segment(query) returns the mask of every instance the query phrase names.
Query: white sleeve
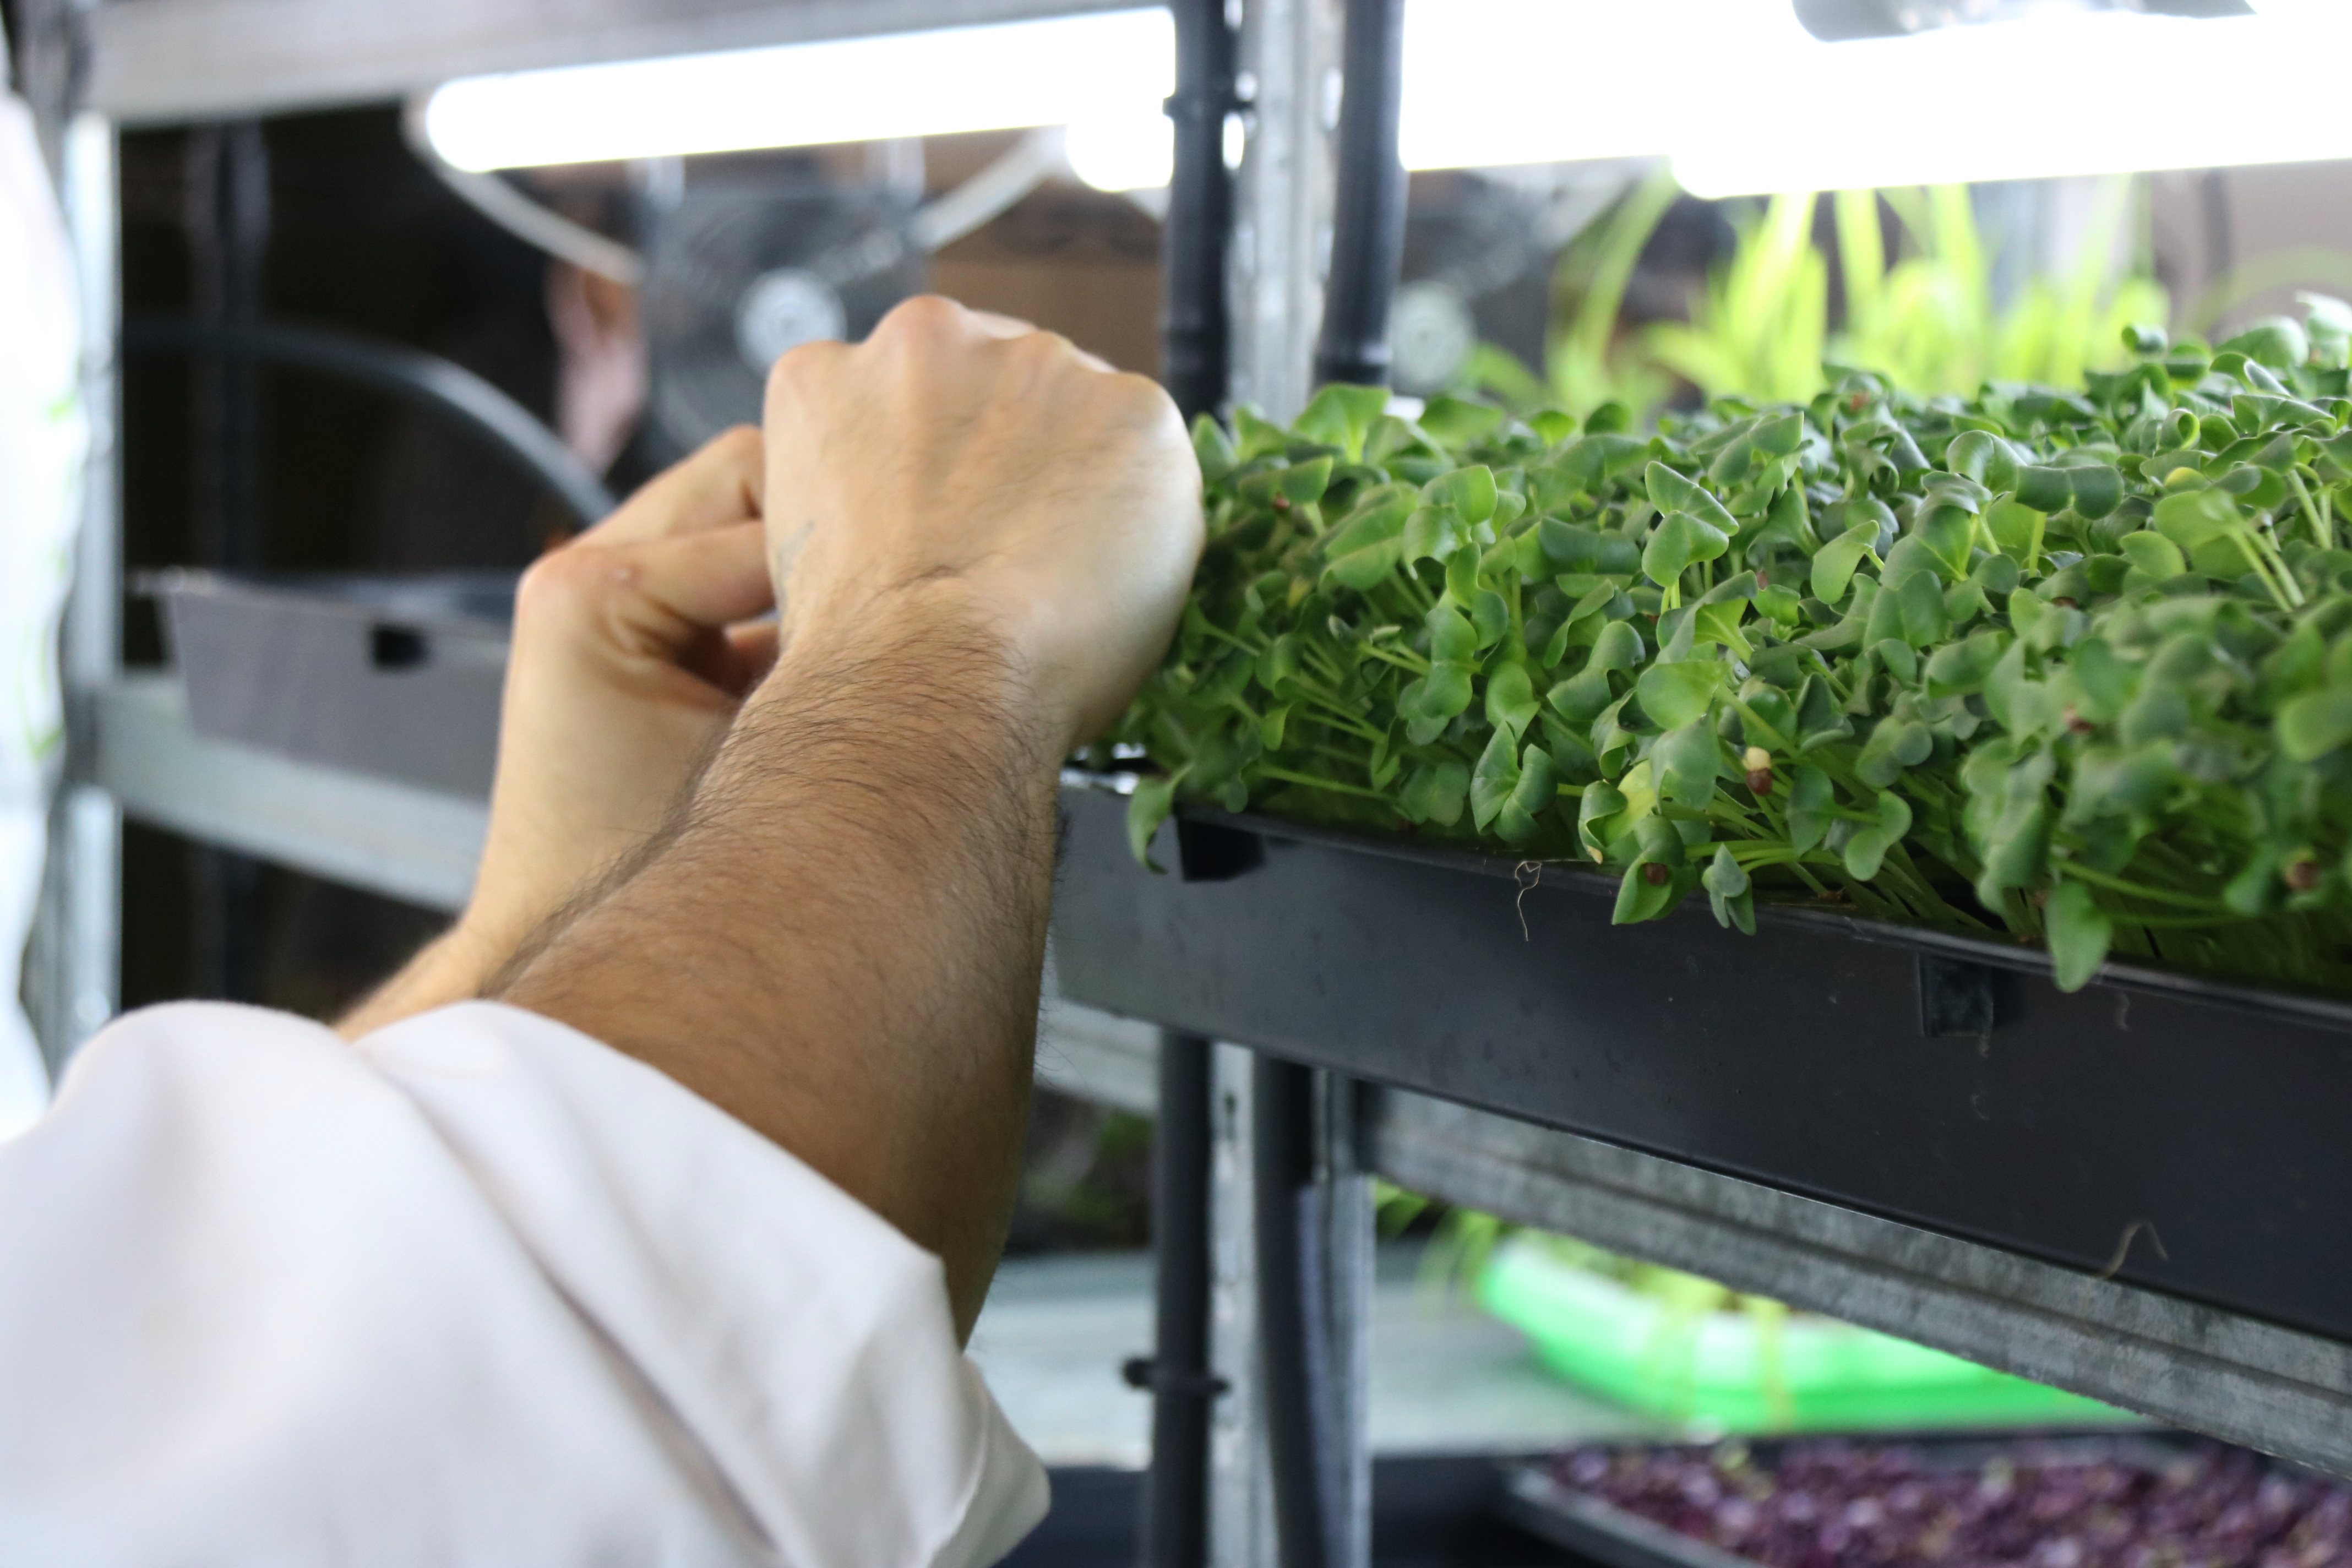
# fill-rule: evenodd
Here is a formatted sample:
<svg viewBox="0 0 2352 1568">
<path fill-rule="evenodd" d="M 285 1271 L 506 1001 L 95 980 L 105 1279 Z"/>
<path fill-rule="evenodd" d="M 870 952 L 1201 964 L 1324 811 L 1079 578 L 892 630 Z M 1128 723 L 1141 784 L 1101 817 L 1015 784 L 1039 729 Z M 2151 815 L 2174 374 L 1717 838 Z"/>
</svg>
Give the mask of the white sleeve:
<svg viewBox="0 0 2352 1568">
<path fill-rule="evenodd" d="M 257 1009 L 185 1003 L 130 1016 L 85 1047 L 47 1117 L 0 1150 L 0 1555 L 51 1567 L 177 1565 L 782 1564 L 793 1568 L 980 1568 L 1009 1550 L 1045 1511 L 1045 1478 L 957 1348 L 939 1261 L 792 1156 L 657 1072 L 562 1026 L 520 1010 L 476 1002 L 408 1020 L 349 1047 L 321 1026 Z"/>
</svg>

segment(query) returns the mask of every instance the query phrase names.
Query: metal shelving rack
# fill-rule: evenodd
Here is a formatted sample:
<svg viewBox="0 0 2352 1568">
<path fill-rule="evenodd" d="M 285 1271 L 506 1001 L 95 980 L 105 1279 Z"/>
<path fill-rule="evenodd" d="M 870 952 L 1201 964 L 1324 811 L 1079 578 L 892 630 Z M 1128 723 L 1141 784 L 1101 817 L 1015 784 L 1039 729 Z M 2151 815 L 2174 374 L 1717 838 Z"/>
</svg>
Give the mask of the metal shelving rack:
<svg viewBox="0 0 2352 1568">
<path fill-rule="evenodd" d="M 1204 1107 L 1211 1126 L 1211 1359 L 1224 1389 L 1213 1401 L 1205 1531 L 1155 1539 L 1153 1563 L 1366 1564 L 1370 1486 L 1360 1388 L 1370 1235 L 1364 1183 L 1374 1173 L 1452 1200 L 1713 1277 L 2352 1475 L 2352 1344 L 2323 1332 L 1811 1193 L 1528 1114 L 1507 1086 L 1469 1076 L 1434 1086 L 1339 1039 L 1306 1037 L 1267 1015 L 1151 1000 L 1152 988 L 1088 977 L 1073 990 L 1130 1013 L 1065 1008 L 1040 1052 L 1045 1079 L 1137 1109 L 1153 1100 L 1152 1025 L 1219 1034 Z M 121 0 L 73 11 L 73 0 L 32 0 L 80 27 L 88 63 L 84 101 L 61 132 L 64 188 L 85 288 L 89 400 L 99 433 L 63 655 L 69 698 L 68 776 L 58 807 L 29 989 L 44 1043 L 58 1061 L 115 1010 L 120 826 L 124 815 L 375 890 L 447 909 L 463 900 L 484 825 L 482 804 L 288 763 L 194 736 L 169 681 L 121 672 L 116 407 L 115 128 L 384 99 L 467 71 L 1001 20 L 1117 5 L 1122 0 Z M 1341 0 L 1239 0 L 1239 64 L 1250 129 L 1234 210 L 1231 302 L 1234 395 L 1283 419 L 1309 395 L 1331 228 L 1343 18 Z M 1303 1168 L 1321 1240 L 1306 1306 L 1317 1366 L 1321 1539 L 1278 1530 L 1260 1341 L 1253 1125 L 1264 1116 L 1251 1042 L 1321 1063 L 1304 1110 L 1315 1134 Z M 1076 868 L 1090 898 L 1248 898 L 1252 881 L 1171 878 L 1147 889 L 1107 865 Z M 2271 1245 L 2330 1252 L 2325 1235 Z M 1070 793 L 1074 815 L 1094 809 L 1083 784 Z M 1288 853 L 1279 833 L 1265 833 L 1260 852 Z M 1916 1049 L 1916 1028 L 1884 1047 Z"/>
</svg>

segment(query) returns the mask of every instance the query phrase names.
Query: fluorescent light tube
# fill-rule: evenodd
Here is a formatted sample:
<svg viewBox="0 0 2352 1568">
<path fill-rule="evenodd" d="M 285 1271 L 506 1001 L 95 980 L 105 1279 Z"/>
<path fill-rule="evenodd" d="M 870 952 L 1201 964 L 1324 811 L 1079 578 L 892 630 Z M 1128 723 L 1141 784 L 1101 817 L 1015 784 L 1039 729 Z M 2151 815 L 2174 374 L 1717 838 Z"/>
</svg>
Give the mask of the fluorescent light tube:
<svg viewBox="0 0 2352 1568">
<path fill-rule="evenodd" d="M 1717 123 L 1714 107 L 1729 74 L 1815 44 L 1798 23 L 1789 0 L 1411 0 L 1406 9 L 1400 156 L 1409 170 L 1544 163 L 1665 154 L 1683 142 L 1685 125 Z"/>
<path fill-rule="evenodd" d="M 1164 114 L 1154 109 L 1143 109 L 1124 114 L 1079 121 L 1070 125 L 1065 149 L 1071 170 L 1086 184 L 1101 191 L 1119 193 L 1160 188 L 1171 181 L 1173 161 L 1173 126 Z"/>
<path fill-rule="evenodd" d="M 2343 59 L 2352 17 L 2315 10 L 2210 19 L 2102 11 L 1948 28 L 1904 37 L 1811 45 L 1718 74 L 1718 90 L 1677 125 L 1671 150 L 1675 173 L 1685 189 L 1703 196 L 1988 181 L 2352 158 L 2352 121 L 2323 83 L 2295 64 Z"/>
<path fill-rule="evenodd" d="M 997 25 L 480 77 L 447 82 L 433 93 L 424 111 L 424 129 L 437 154 L 457 167 L 473 171 L 928 135 L 1108 120 L 1152 110 L 1174 87 L 1174 43 L 1168 13 L 1157 6 Z"/>
<path fill-rule="evenodd" d="M 2352 119 L 2326 92 L 2324 62 L 2347 58 L 2352 0 L 2256 0 L 2259 16 L 2200 20 L 2116 11 L 2051 15 L 1887 38 L 1826 44 L 1803 32 L 1788 0 L 1408 0 L 1400 155 L 1414 170 L 1667 155 L 1686 189 L 1711 196 L 2352 158 Z M 1166 182 L 1171 133 L 1158 106 L 1173 87 L 1173 28 L 1159 6 L 972 27 L 467 79 L 437 89 L 424 110 L 425 131 L 444 160 L 474 170 L 1068 124 L 1070 161 L 1086 181 L 1109 191 L 1148 188 Z M 2212 83 L 2272 83 L 2284 69 L 2298 79 L 2290 89 L 2214 100 Z"/>
<path fill-rule="evenodd" d="M 2256 0 L 2257 16 L 2200 19 L 2120 11 L 2045 12 L 2021 20 L 1942 28 L 1906 37 L 1826 44 L 1803 31 L 1785 0 L 1412 0 L 1408 11 L 1401 153 L 1409 168 L 1503 165 L 1665 154 L 1685 188 L 1705 197 L 2352 158 L 2352 121 L 2314 76 L 2287 92 L 2216 95 L 2216 84 L 2274 82 L 2290 62 L 2343 59 L 2352 40 L 2352 0 Z"/>
</svg>

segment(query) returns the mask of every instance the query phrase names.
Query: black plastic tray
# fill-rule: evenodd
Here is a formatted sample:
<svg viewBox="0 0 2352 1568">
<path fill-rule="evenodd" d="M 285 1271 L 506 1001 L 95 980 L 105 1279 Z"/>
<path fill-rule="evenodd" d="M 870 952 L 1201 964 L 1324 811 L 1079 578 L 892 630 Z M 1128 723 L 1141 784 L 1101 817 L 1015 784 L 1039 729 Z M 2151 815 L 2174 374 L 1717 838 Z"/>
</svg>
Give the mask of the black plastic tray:
<svg viewBox="0 0 2352 1568">
<path fill-rule="evenodd" d="M 1752 1559 L 1675 1531 L 1578 1489 L 1557 1477 L 1547 1459 L 1503 1460 L 1497 1510 L 1501 1517 L 1538 1538 L 1611 1568 L 1757 1568 Z M 1949 1466 L 1975 1469 L 1994 1453 L 2038 1450 L 2050 1454 L 2118 1459 L 2135 1467 L 2159 1468 L 2179 1450 L 2159 1436 L 2032 1437 L 2023 1448 L 2014 1437 L 1934 1434 L 1908 1437 L 1879 1435 L 1866 1439 L 1874 1446 L 1899 1443 L 1920 1451 L 1933 1468 Z"/>
<path fill-rule="evenodd" d="M 1057 978 L 1066 995 L 1108 1010 L 1587 1135 L 2094 1273 L 2106 1271 L 2129 1232 L 2119 1278 L 2236 1311 L 2352 1340 L 2352 1279 L 2339 1241 L 2352 1163 L 2352 1005 L 2111 965 L 2084 992 L 2059 993 L 2038 951 L 1795 910 L 1761 910 L 1756 936 L 1718 929 L 1701 900 L 1658 922 L 1612 928 L 1613 882 L 1556 868 L 1538 880 L 1508 860 L 1207 812 L 1184 812 L 1155 842 L 1160 877 L 1136 867 L 1125 841 L 1125 799 L 1081 783 L 1064 789 L 1065 842 L 1054 917 Z"/>
<path fill-rule="evenodd" d="M 1752 1561 L 1581 1493 L 1553 1478 L 1540 1464 L 1527 1464 L 1509 1467 L 1499 1510 L 1504 1518 L 1537 1537 L 1612 1568 L 1756 1568 Z"/>
<path fill-rule="evenodd" d="M 483 572 L 427 574 L 235 574 L 178 569 L 151 574 L 140 585 L 162 600 L 171 652 L 183 676 L 192 725 L 198 733 L 322 765 L 361 772 L 464 795 L 486 798 L 492 780 L 516 574 Z"/>
</svg>

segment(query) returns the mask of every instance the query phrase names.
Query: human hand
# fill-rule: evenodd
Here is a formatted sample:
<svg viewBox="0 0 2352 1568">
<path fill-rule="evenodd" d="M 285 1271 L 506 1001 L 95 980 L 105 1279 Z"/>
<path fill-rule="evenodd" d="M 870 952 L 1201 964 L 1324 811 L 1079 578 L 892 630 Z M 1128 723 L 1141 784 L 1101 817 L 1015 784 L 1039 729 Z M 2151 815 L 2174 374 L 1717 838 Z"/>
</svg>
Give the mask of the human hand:
<svg viewBox="0 0 2352 1568">
<path fill-rule="evenodd" d="M 761 520 L 763 448 L 759 431 L 747 426 L 728 431 L 646 485 L 607 520 L 533 563 L 519 589 L 488 836 L 467 921 L 488 936 L 518 942 L 659 830 L 672 804 L 775 656 L 774 623 L 752 621 L 773 606 Z"/>
<path fill-rule="evenodd" d="M 543 557 L 524 574 L 518 596 L 488 831 L 472 899 L 455 928 L 340 1026 L 352 1037 L 433 1006 L 474 994 L 509 962 L 533 931 L 659 831 L 672 804 L 775 656 L 774 623 L 751 621 L 773 606 L 761 516 L 763 450 L 759 431 L 745 426 L 724 434 L 647 484 L 605 521 Z"/>
<path fill-rule="evenodd" d="M 768 536 L 788 649 L 853 649 L 879 630 L 942 612 L 971 618 L 992 637 L 1019 678 L 1024 711 L 1058 759 L 1108 726 L 1165 651 L 1202 542 L 1197 466 L 1180 416 L 1156 383 L 1117 372 L 1057 336 L 935 298 L 917 298 L 896 308 L 862 344 L 809 343 L 782 357 L 770 377 L 766 413 Z"/>
<path fill-rule="evenodd" d="M 1150 381 L 1118 374 L 1053 336 L 929 298 L 896 309 L 863 344 L 796 348 L 772 373 L 767 408 L 767 542 L 782 603 L 782 650 L 659 848 L 495 988 L 501 999 L 561 1020 L 654 1066 L 778 1143 L 940 1258 L 961 1330 L 977 1316 L 1016 1194 L 1053 871 L 1055 763 L 1115 717 L 1165 650 L 1202 545 L 1198 469 L 1176 409 Z"/>
</svg>

